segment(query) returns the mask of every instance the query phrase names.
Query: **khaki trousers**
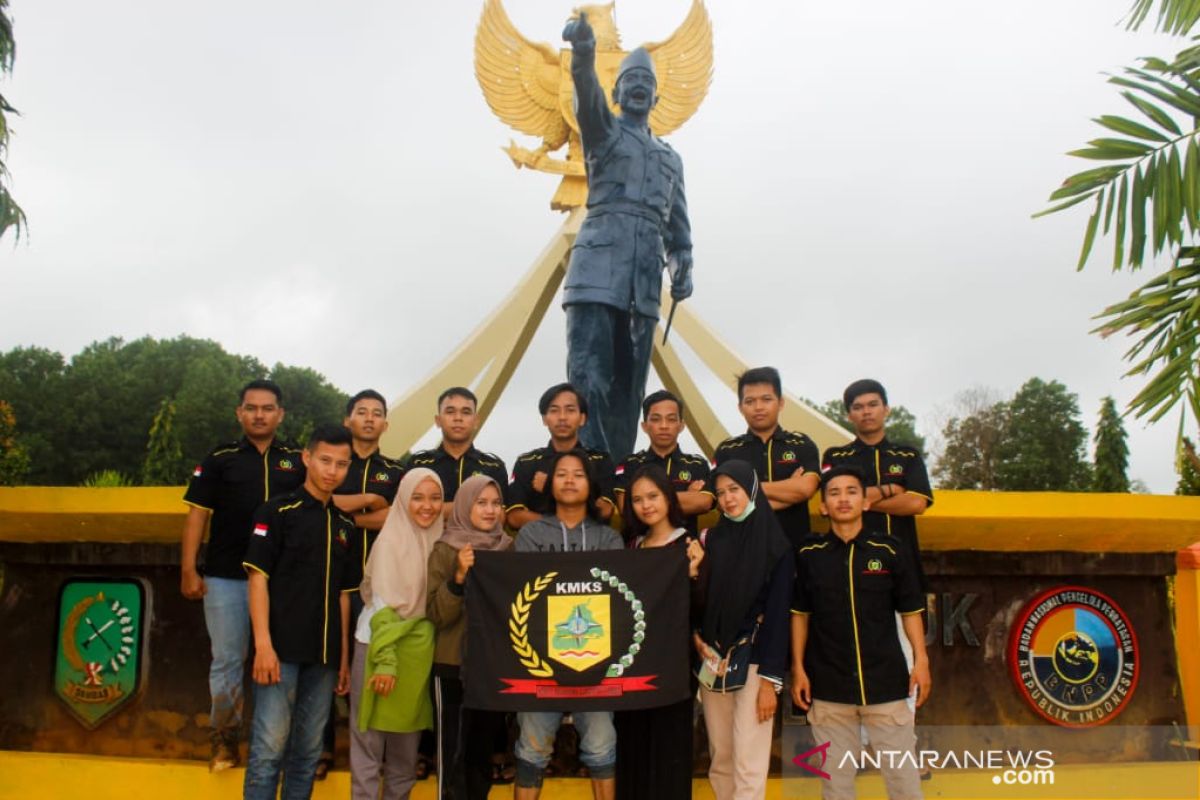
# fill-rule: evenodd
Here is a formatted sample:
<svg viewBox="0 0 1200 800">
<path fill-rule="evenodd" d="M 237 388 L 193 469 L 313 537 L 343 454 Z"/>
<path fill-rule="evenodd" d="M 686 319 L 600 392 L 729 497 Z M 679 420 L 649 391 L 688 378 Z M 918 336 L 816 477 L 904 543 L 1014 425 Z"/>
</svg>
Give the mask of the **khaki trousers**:
<svg viewBox="0 0 1200 800">
<path fill-rule="evenodd" d="M 862 706 L 814 700 L 808 716 L 816 743 L 831 742 L 827 761 L 823 768 L 832 778 L 822 782 L 822 800 L 854 800 L 856 767 L 846 756 L 850 752 L 858 765 L 863 764 L 861 730 L 865 730 L 875 752 L 880 754 L 879 763 L 889 800 L 922 800 L 919 772 L 916 766 L 914 715 L 905 700 Z M 899 764 L 902 752 L 912 754 L 913 759 L 904 759 L 904 765 Z"/>
<path fill-rule="evenodd" d="M 711 760 L 708 776 L 717 800 L 756 800 L 765 796 L 772 741 L 773 719 L 759 723 L 757 713 L 757 698 L 761 681 L 758 675 L 758 666 L 751 664 L 745 684 L 741 690 L 725 694 L 715 693 L 701 687 L 701 702 L 707 730 Z"/>
</svg>

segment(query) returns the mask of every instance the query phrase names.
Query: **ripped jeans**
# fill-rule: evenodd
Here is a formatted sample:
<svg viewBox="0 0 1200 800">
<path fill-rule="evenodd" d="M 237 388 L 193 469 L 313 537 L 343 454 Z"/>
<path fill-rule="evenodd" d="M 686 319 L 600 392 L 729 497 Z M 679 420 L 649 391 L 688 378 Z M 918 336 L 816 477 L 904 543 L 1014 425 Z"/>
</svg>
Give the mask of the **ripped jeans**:
<svg viewBox="0 0 1200 800">
<path fill-rule="evenodd" d="M 517 763 L 516 785 L 522 787 L 540 787 L 545 769 L 552 756 L 556 734 L 561 724 L 563 712 L 518 712 L 517 718 L 520 729 L 520 735 L 515 747 Z M 612 779 L 615 774 L 616 750 L 616 737 L 612 711 L 572 712 L 573 723 L 580 735 L 580 759 L 589 769 L 592 780 Z"/>
</svg>

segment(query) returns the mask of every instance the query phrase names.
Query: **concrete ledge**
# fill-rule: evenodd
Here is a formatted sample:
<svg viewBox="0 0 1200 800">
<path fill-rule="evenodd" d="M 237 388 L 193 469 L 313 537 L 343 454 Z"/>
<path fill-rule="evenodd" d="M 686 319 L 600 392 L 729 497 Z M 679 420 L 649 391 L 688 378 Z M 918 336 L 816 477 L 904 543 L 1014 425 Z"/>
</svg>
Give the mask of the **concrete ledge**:
<svg viewBox="0 0 1200 800">
<path fill-rule="evenodd" d="M 935 504 L 919 521 L 921 541 L 924 550 L 1143 552 L 1174 552 L 1200 541 L 1200 497 L 1072 493 L 1012 493 L 938 491 Z M 93 489 L 70 487 L 0 487 L 0 542 L 54 542 L 161 543 L 178 541 L 187 507 L 182 503 L 183 487 Z M 826 528 L 813 502 L 811 506 L 817 530 Z"/>
</svg>

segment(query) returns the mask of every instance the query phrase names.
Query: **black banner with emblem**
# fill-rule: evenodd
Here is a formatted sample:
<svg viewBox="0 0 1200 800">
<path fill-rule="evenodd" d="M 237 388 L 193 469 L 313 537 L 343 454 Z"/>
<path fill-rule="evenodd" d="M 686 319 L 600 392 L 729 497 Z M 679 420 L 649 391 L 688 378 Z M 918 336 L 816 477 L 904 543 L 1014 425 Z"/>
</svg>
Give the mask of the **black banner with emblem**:
<svg viewBox="0 0 1200 800">
<path fill-rule="evenodd" d="M 651 708 L 681 701 L 689 695 L 689 583 L 684 556 L 678 547 L 650 549 L 563 553 L 478 552 L 466 586 L 467 631 L 462 672 L 466 707 L 507 711 L 568 710 L 579 711 Z"/>
</svg>

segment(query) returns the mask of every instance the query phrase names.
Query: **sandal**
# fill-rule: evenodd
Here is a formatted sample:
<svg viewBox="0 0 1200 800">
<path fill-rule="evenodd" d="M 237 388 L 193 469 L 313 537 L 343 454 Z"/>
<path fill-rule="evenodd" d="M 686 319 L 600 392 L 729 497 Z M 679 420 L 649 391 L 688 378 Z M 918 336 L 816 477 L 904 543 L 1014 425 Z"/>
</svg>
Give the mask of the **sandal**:
<svg viewBox="0 0 1200 800">
<path fill-rule="evenodd" d="M 414 769 L 414 773 L 417 780 L 423 780 L 428 777 L 431 772 L 429 761 L 423 756 L 419 756 Z"/>
<path fill-rule="evenodd" d="M 334 764 L 334 756 L 330 753 L 322 753 L 317 763 L 314 778 L 319 781 L 325 780 L 329 772 L 332 768 Z"/>
</svg>

